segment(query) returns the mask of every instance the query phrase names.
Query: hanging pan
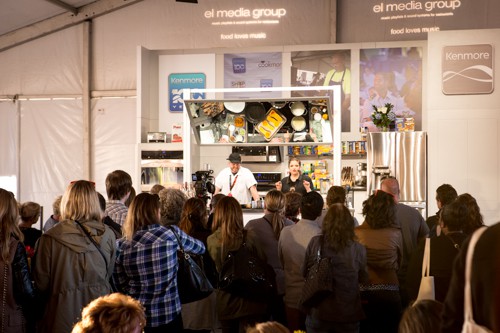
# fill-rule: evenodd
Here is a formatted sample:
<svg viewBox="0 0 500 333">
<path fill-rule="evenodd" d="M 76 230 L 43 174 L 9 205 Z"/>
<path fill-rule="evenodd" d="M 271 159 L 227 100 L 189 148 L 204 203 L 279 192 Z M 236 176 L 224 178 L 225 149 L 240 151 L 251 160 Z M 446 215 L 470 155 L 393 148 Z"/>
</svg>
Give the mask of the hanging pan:
<svg viewBox="0 0 500 333">
<path fill-rule="evenodd" d="M 256 124 L 264 120 L 266 115 L 266 110 L 262 103 L 258 102 L 247 102 L 245 108 L 245 113 L 247 120 L 255 125 Z"/>
</svg>

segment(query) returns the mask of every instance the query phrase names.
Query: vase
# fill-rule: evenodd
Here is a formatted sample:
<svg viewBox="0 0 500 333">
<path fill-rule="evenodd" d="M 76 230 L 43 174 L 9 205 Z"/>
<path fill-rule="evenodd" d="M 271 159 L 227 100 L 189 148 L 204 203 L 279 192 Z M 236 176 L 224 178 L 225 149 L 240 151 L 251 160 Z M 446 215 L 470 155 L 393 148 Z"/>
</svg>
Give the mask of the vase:
<svg viewBox="0 0 500 333">
<path fill-rule="evenodd" d="M 389 131 L 389 127 L 387 126 L 383 126 L 379 127 L 380 131 L 383 132 L 387 132 Z"/>
</svg>

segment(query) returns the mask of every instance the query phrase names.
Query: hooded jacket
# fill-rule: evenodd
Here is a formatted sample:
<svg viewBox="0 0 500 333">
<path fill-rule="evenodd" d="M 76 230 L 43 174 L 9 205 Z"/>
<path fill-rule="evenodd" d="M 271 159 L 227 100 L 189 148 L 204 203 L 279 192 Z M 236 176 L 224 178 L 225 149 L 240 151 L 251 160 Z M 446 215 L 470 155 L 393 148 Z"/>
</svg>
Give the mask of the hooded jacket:
<svg viewBox="0 0 500 333">
<path fill-rule="evenodd" d="M 39 327 L 39 332 L 63 333 L 71 332 L 73 325 L 80 319 L 82 309 L 91 301 L 98 297 L 108 294 L 112 291 L 109 281 L 113 270 L 115 258 L 115 236 L 109 227 L 98 221 L 80 221 L 97 243 L 106 257 L 106 262 L 96 247 L 73 220 L 66 220 L 59 223 L 42 235 L 37 244 L 34 260 L 33 270 L 35 285 L 41 295 L 41 302 L 45 309 L 39 309 L 43 313 Z"/>
</svg>

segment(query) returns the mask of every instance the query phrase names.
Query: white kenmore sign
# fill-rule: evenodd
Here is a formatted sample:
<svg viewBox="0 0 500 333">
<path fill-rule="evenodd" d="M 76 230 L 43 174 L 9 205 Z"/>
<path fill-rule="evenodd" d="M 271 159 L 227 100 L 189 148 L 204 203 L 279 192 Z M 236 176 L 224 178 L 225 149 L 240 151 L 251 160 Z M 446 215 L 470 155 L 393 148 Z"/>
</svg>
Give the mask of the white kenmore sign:
<svg viewBox="0 0 500 333">
<path fill-rule="evenodd" d="M 494 89 L 493 66 L 493 46 L 490 44 L 479 44 L 477 45 L 444 46 L 442 54 L 442 89 L 443 93 L 448 95 L 465 94 L 488 94 L 492 93 Z"/>
</svg>

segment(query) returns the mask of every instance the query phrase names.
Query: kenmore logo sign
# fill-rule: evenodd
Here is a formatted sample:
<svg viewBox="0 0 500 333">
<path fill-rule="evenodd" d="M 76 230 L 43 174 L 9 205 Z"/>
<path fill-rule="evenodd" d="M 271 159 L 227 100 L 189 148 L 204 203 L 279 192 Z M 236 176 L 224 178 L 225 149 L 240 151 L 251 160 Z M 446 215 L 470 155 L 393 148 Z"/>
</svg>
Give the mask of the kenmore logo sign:
<svg viewBox="0 0 500 333">
<path fill-rule="evenodd" d="M 172 112 L 183 112 L 183 89 L 204 89 L 206 86 L 206 78 L 205 74 L 201 73 L 171 73 L 168 78 L 169 104 L 169 110 Z M 204 94 L 199 93 L 191 95 L 193 99 L 203 99 L 205 98 Z"/>
</svg>

